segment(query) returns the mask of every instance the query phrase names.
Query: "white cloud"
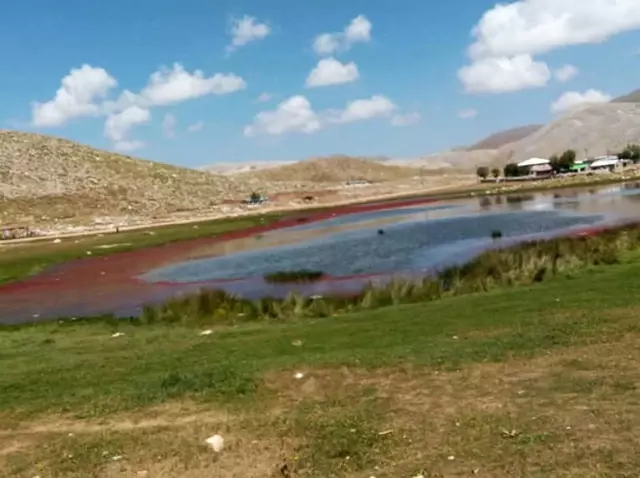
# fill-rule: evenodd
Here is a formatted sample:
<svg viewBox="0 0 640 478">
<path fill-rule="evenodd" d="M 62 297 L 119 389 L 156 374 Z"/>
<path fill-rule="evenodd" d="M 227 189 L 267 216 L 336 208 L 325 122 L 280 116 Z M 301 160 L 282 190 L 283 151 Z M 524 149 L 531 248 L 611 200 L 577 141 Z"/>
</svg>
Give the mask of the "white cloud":
<svg viewBox="0 0 640 478">
<path fill-rule="evenodd" d="M 140 96 L 143 101 L 151 105 L 167 105 L 207 95 L 222 95 L 232 93 L 245 88 L 246 84 L 242 78 L 234 74 L 227 74 L 217 73 L 207 78 L 201 70 L 196 70 L 192 73 L 187 72 L 181 64 L 175 63 L 172 69 L 163 68 L 153 73 L 150 77 L 148 85 L 141 91 Z"/>
<path fill-rule="evenodd" d="M 118 151 L 125 152 L 132 152 L 143 148 L 147 145 L 144 142 L 136 140 L 125 140 L 123 141 L 119 141 L 114 143 L 114 149 Z"/>
<path fill-rule="evenodd" d="M 472 65 L 462 68 L 458 73 L 468 92 L 479 92 L 484 91 L 498 93 L 526 88 L 539 87 L 546 84 L 546 64 L 534 61 L 532 56 L 573 45 L 600 43 L 620 33 L 640 28 L 640 2 L 636 0 L 521 0 L 509 3 L 499 3 L 485 13 L 472 31 L 475 40 L 468 50 Z M 509 84 L 509 88 L 482 88 L 483 81 L 467 83 L 468 76 L 480 69 L 484 69 L 482 76 L 493 76 L 492 84 Z M 517 58 L 531 58 L 530 75 L 523 75 L 521 69 L 511 69 L 501 68 L 501 62 L 512 62 Z"/>
<path fill-rule="evenodd" d="M 250 126 L 245 127 L 244 134 L 249 137 L 262 134 L 271 135 L 280 135 L 291 132 L 313 133 L 322 127 L 322 123 L 319 117 L 313 110 L 310 102 L 304 96 L 298 95 L 289 98 L 280 103 L 275 110 L 261 112 L 256 115 L 253 122 Z"/>
<path fill-rule="evenodd" d="M 415 111 L 411 113 L 394 115 L 390 123 L 394 126 L 399 127 L 409 126 L 417 123 L 421 121 L 421 115 Z"/>
<path fill-rule="evenodd" d="M 461 111 L 458 113 L 458 117 L 462 119 L 471 119 L 475 118 L 478 114 L 478 111 L 474 109 L 470 108 L 471 109 L 466 109 Z"/>
<path fill-rule="evenodd" d="M 250 137 L 260 135 L 280 135 L 293 132 L 304 133 L 314 133 L 329 124 L 342 124 L 384 117 L 391 118 L 391 123 L 395 126 L 404 126 L 417 122 L 420 118 L 419 114 L 411 113 L 403 115 L 395 114 L 398 108 L 391 100 L 381 95 L 375 95 L 367 99 L 360 99 L 349 102 L 344 109 L 316 112 L 306 97 L 298 95 L 281 102 L 274 110 L 261 112 L 256 115 L 252 124 L 244 128 L 244 135 Z"/>
<path fill-rule="evenodd" d="M 306 87 L 309 88 L 349 83 L 355 81 L 359 78 L 359 74 L 357 66 L 354 62 L 343 63 L 332 57 L 319 60 L 316 67 L 310 73 L 306 81 Z"/>
<path fill-rule="evenodd" d="M 613 99 L 610 95 L 594 89 L 589 89 L 583 93 L 575 91 L 566 92 L 555 101 L 551 106 L 551 111 L 555 113 L 563 113 L 580 105 L 587 104 L 605 103 Z"/>
<path fill-rule="evenodd" d="M 579 70 L 575 66 L 571 65 L 564 65 L 564 66 L 556 70 L 554 73 L 556 80 L 562 83 L 565 83 L 576 77 L 579 73 Z"/>
<path fill-rule="evenodd" d="M 348 51 L 355 43 L 368 43 L 371 39 L 372 23 L 363 15 L 358 15 L 348 24 L 342 32 L 326 33 L 320 34 L 314 39 L 313 48 L 316 53 L 321 56 L 325 56 L 332 55 L 341 51 Z"/>
<path fill-rule="evenodd" d="M 498 4 L 486 12 L 473 30 L 475 41 L 469 48 L 469 53 L 472 59 L 488 57 L 513 56 L 523 54 L 538 54 L 548 52 L 564 46 L 602 42 L 619 33 L 640 28 L 640 2 L 632 0 L 521 0 L 507 4 Z"/>
<path fill-rule="evenodd" d="M 359 15 L 353 19 L 347 27 L 344 32 L 345 41 L 349 44 L 360 42 L 369 42 L 371 39 L 371 35 L 372 23 L 363 15 Z"/>
<path fill-rule="evenodd" d="M 54 99 L 44 103 L 33 103 L 32 108 L 32 125 L 42 127 L 62 126 L 72 119 L 88 116 L 95 116 L 100 114 L 100 108 L 96 101 L 103 99 L 111 89 L 117 86 L 117 81 L 104 69 L 85 64 L 79 68 L 71 70 L 69 74 L 62 79 L 60 88 L 56 92 Z"/>
<path fill-rule="evenodd" d="M 167 113 L 164 117 L 162 124 L 163 135 L 168 138 L 172 138 L 175 137 L 177 124 L 177 119 L 174 115 Z"/>
<path fill-rule="evenodd" d="M 114 142 L 114 147 L 119 150 L 124 151 L 132 151 L 140 148 L 144 146 L 143 142 L 128 139 L 128 134 L 133 127 L 146 123 L 151 119 L 151 114 L 149 110 L 135 105 L 125 109 L 121 112 L 110 114 L 105 121 L 104 132 L 105 137 Z"/>
<path fill-rule="evenodd" d="M 460 69 L 458 75 L 464 86 L 466 91 L 470 93 L 501 93 L 517 91 L 523 89 L 540 87 L 546 85 L 551 77 L 551 73 L 547 65 L 543 62 L 534 61 L 530 55 L 519 55 L 514 57 L 491 57 L 482 59 Z"/>
<path fill-rule="evenodd" d="M 329 122 L 340 123 L 347 123 L 381 117 L 389 116 L 396 111 L 397 107 L 392 101 L 385 97 L 380 95 L 375 95 L 368 99 L 360 99 L 349 102 L 344 110 L 338 112 L 334 111 L 330 112 L 329 117 Z"/>
<path fill-rule="evenodd" d="M 257 97 L 258 102 L 265 102 L 269 101 L 272 97 L 272 96 L 270 93 L 264 92 Z"/>
<path fill-rule="evenodd" d="M 232 38 L 231 43 L 227 48 L 227 51 L 232 51 L 251 42 L 266 38 L 271 33 L 271 29 L 268 24 L 258 22 L 256 18 L 245 14 L 244 18 L 234 19 L 232 24 L 231 31 Z"/>
<path fill-rule="evenodd" d="M 202 121 L 191 124 L 187 128 L 188 132 L 193 133 L 203 130 L 204 124 Z"/>
</svg>

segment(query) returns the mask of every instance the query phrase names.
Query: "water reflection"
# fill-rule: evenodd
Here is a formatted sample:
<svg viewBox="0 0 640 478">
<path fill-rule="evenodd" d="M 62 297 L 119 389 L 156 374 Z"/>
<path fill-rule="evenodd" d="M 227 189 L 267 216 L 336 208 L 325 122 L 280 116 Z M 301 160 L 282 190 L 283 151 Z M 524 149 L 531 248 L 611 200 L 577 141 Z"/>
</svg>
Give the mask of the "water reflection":
<svg viewBox="0 0 640 478">
<path fill-rule="evenodd" d="M 333 276 L 424 272 L 456 262 L 465 261 L 492 245 L 491 232 L 499 229 L 507 240 L 521 240 L 533 237 L 545 237 L 590 225 L 611 223 L 618 220 L 638 217 L 637 203 L 640 199 L 640 188 L 631 186 L 579 189 L 560 192 L 509 195 L 450 201 L 436 206 L 392 209 L 346 216 L 269 233 L 263 247 L 217 257 L 212 257 L 176 264 L 150 272 L 144 278 L 150 281 L 190 282 L 223 279 L 255 278 L 277 270 L 308 268 L 322 270 Z M 376 233 L 381 227 L 386 231 L 382 236 Z"/>
</svg>

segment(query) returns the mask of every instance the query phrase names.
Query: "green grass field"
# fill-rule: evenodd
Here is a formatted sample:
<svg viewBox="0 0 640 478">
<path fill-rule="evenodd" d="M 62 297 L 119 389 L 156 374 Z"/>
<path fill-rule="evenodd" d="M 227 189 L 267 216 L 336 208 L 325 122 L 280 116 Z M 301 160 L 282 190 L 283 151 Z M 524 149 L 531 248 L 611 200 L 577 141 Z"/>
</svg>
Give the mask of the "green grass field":
<svg viewBox="0 0 640 478">
<path fill-rule="evenodd" d="M 0 476 L 49 477 L 348 477 L 480 476 L 495 477 L 632 477 L 640 468 L 640 395 L 638 390 L 640 349 L 640 259 L 633 257 L 618 265 L 603 266 L 533 285 L 326 318 L 223 326 L 204 336 L 199 328 L 165 324 L 149 325 L 68 322 L 2 329 L 0 337 Z M 226 437 L 225 450 L 216 456 L 202 441 L 216 432 Z"/>
</svg>

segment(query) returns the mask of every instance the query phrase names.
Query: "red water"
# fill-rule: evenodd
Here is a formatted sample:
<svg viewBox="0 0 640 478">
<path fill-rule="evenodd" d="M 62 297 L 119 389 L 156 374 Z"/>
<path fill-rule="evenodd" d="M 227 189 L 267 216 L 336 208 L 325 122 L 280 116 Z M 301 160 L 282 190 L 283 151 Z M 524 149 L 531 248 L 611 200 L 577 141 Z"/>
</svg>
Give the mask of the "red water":
<svg viewBox="0 0 640 478">
<path fill-rule="evenodd" d="M 97 315 L 107 313 L 136 313 L 142 304 L 161 301 L 179 292 L 196 290 L 203 287 L 215 287 L 217 282 L 206 282 L 186 284 L 162 283 L 149 283 L 137 277 L 153 269 L 182 261 L 192 252 L 204 246 L 288 227 L 300 225 L 300 218 L 304 217 L 307 224 L 339 216 L 385 209 L 415 206 L 435 202 L 424 199 L 406 200 L 338 207 L 305 216 L 299 214 L 265 226 L 257 226 L 213 237 L 196 239 L 128 252 L 115 253 L 99 257 L 89 257 L 57 266 L 38 275 L 21 281 L 0 286 L 0 323 L 16 323 L 48 318 Z M 340 287 L 349 290 L 362 286 L 365 281 L 362 277 L 346 278 L 329 278 L 307 289 L 328 290 L 333 288 L 325 286 L 333 281 L 340 281 Z M 251 281 L 240 281 L 245 289 L 251 285 Z"/>
</svg>

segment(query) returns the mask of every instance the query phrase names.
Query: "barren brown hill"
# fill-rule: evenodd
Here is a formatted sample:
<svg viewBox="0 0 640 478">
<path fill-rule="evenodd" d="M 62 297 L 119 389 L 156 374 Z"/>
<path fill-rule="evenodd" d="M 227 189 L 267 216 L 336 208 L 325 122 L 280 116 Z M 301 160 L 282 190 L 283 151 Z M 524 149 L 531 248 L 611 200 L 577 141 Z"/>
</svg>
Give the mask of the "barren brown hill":
<svg viewBox="0 0 640 478">
<path fill-rule="evenodd" d="M 638 89 L 628 94 L 616 98 L 611 101 L 613 103 L 640 103 L 640 89 Z"/>
<path fill-rule="evenodd" d="M 534 133 L 517 142 L 506 145 L 499 149 L 501 159 L 518 161 L 533 157 L 547 157 L 571 148 L 577 151 L 580 156 L 588 155 L 595 156 L 618 152 L 627 144 L 640 142 L 640 103 L 623 102 L 625 103 L 609 103 L 586 106 L 573 110 L 548 124 Z"/>
<path fill-rule="evenodd" d="M 282 166 L 258 171 L 239 174 L 235 177 L 245 177 L 266 182 L 331 183 L 343 183 L 350 180 L 366 180 L 372 182 L 381 182 L 412 177 L 419 174 L 419 170 L 414 168 L 388 165 L 375 161 L 358 158 L 342 156 L 312 159 Z"/>
<path fill-rule="evenodd" d="M 21 220 L 29 222 L 49 222 L 53 219 L 69 219 L 92 216 L 164 216 L 178 211 L 205 210 L 228 198 L 244 192 L 238 184 L 225 177 L 204 172 L 143 160 L 99 150 L 67 140 L 48 136 L 12 131 L 0 131 L 0 196 L 3 215 L 0 222 L 5 223 L 11 220 Z"/>
<path fill-rule="evenodd" d="M 498 149 L 506 145 L 523 139 L 541 129 L 545 125 L 533 124 L 506 130 L 495 133 L 476 143 L 466 148 L 467 151 L 486 150 Z"/>
</svg>

